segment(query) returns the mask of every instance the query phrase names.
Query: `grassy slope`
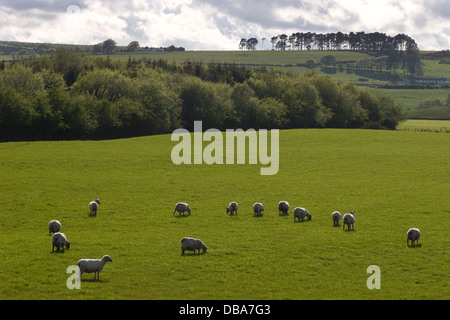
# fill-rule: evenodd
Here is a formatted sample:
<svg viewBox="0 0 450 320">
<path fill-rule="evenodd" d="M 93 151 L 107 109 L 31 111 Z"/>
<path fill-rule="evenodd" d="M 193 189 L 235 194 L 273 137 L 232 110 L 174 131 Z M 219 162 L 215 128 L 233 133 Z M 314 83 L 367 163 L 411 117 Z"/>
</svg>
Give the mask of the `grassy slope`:
<svg viewBox="0 0 450 320">
<path fill-rule="evenodd" d="M 450 135 L 425 133 L 357 130 L 294 130 L 280 132 L 280 170 L 276 176 L 259 176 L 260 165 L 173 165 L 169 156 L 174 143 L 168 135 L 109 141 L 38 142 L 0 143 L 0 284 L 0 299 L 229 299 L 448 299 L 450 295 L 448 272 L 450 242 L 447 195 L 450 185 L 448 178 L 450 149 L 441 147 L 449 145 Z M 99 258 L 106 253 L 115 261 L 106 265 L 98 283 L 92 282 L 93 275 L 84 275 L 81 290 L 67 290 L 65 269 L 81 258 Z M 47 224 L 52 219 L 60 219 L 72 248 L 60 254 L 52 253 Z M 278 200 L 288 200 L 292 206 L 306 206 L 314 217 L 311 222 L 293 223 L 292 213 L 287 217 L 278 217 L 277 206 Z M 210 248 L 207 254 L 181 256 L 179 240 L 184 236 L 200 237 Z M 330 215 L 334 209 L 344 213 L 352 209 L 356 210 L 356 232 L 344 232 L 341 227 L 333 227 Z M 368 290 L 366 268 L 373 263 L 381 267 L 381 290 Z M 412 226 L 422 229 L 421 247 L 406 248 L 405 231 Z M 193 209 L 192 216 L 181 218 L 171 216 L 176 201 L 188 201 Z M 97 218 L 89 218 L 87 204 L 97 196 L 102 200 Z M 267 207 L 263 218 L 252 218 L 251 205 L 259 200 Z M 228 217 L 224 208 L 232 199 L 241 204 L 238 217 Z"/>
</svg>

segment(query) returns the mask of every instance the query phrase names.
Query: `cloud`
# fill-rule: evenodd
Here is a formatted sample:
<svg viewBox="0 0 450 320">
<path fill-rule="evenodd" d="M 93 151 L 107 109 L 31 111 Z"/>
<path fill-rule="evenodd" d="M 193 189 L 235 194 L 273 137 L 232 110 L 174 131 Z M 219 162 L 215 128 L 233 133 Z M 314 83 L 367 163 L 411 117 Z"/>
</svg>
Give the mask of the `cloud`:
<svg viewBox="0 0 450 320">
<path fill-rule="evenodd" d="M 109 0 L 0 0 L 0 39 L 7 40 L 38 42 L 93 44 L 112 38 L 120 45 L 125 45 L 134 40 L 140 41 L 141 45 L 160 46 L 174 45 L 194 49 L 236 50 L 241 37 L 269 38 L 282 33 L 289 34 L 296 32 L 349 32 L 353 31 L 382 32 L 394 36 L 399 33 L 406 33 L 415 39 L 421 49 L 446 49 L 450 47 L 450 9 L 445 0 L 309 0 L 249 0 L 245 1 L 225 0 L 133 0 L 127 1 Z M 69 5 L 77 5 L 80 9 L 79 14 L 71 15 L 66 12 Z"/>
</svg>

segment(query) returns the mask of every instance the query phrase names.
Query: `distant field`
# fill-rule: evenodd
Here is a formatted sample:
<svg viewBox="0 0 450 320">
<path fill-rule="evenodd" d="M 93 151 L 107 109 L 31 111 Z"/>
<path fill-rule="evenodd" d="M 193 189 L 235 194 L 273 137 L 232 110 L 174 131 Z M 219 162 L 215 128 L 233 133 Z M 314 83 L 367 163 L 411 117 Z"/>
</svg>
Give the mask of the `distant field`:
<svg viewBox="0 0 450 320">
<path fill-rule="evenodd" d="M 416 106 L 421 102 L 425 100 L 430 100 L 439 99 L 445 103 L 450 92 L 450 89 L 395 89 L 373 88 L 367 88 L 371 93 L 378 95 L 388 95 L 393 97 L 397 103 L 399 103 L 408 114 L 410 118 L 437 119 L 450 119 L 450 109 L 445 107 L 444 108 L 424 109 L 416 109 Z"/>
<path fill-rule="evenodd" d="M 131 53 L 117 53 L 113 55 L 128 61 L 129 57 L 138 59 L 144 57 L 151 59 L 162 59 L 182 62 L 187 61 L 209 63 L 213 62 L 216 63 L 255 64 L 276 65 L 284 66 L 289 65 L 303 64 L 308 60 L 312 59 L 319 62 L 322 57 L 331 54 L 335 56 L 337 61 L 356 61 L 368 57 L 368 54 L 348 51 L 186 51 L 182 52 L 165 52 Z"/>
<path fill-rule="evenodd" d="M 319 129 L 280 131 L 280 166 L 278 174 L 273 176 L 259 176 L 260 165 L 173 165 L 170 156 L 174 142 L 166 135 L 107 141 L 17 142 L 0 143 L 0 299 L 239 299 L 449 299 L 450 229 L 448 200 L 450 156 L 450 135 L 396 131 Z M 66 286 L 68 266 L 73 265 L 81 258 L 99 258 L 108 253 L 114 261 L 105 265 L 98 282 L 92 282 L 93 274 L 84 274 L 80 290 L 69 290 Z M 72 246 L 63 253 L 52 253 L 47 224 L 52 219 L 59 219 Z M 205 255 L 181 254 L 179 239 L 185 236 L 199 237 L 210 247 Z M 335 210 L 346 212 L 356 210 L 355 231 L 342 231 L 342 225 L 334 228 L 330 214 Z M 380 266 L 381 290 L 369 290 L 366 285 L 369 265 Z M 186 201 L 192 206 L 192 216 L 182 218 L 171 215 L 176 201 Z M 407 248 L 406 232 L 412 226 L 422 230 L 418 248 Z M 313 220 L 293 223 L 292 209 L 297 206 L 307 207 Z M 291 205 L 289 217 L 278 216 L 277 202 L 286 199 Z M 257 200 L 265 205 L 264 217 L 254 219 L 251 207 Z M 88 203 L 97 197 L 101 200 L 97 217 L 89 217 Z M 240 204 L 237 216 L 227 216 L 224 209 L 232 199 Z"/>
<path fill-rule="evenodd" d="M 416 131 L 437 132 L 450 133 L 450 121 L 432 120 L 419 120 L 409 119 L 401 123 L 397 126 L 397 130 L 406 131 Z"/>
</svg>

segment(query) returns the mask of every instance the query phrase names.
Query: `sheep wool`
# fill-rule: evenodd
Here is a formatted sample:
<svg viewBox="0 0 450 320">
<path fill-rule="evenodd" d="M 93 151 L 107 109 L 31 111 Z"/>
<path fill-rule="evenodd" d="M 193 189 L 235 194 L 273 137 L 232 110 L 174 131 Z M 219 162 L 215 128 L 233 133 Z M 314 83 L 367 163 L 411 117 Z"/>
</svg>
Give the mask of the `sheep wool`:
<svg viewBox="0 0 450 320">
<path fill-rule="evenodd" d="M 58 252 L 61 247 L 63 252 L 64 252 L 64 248 L 65 246 L 68 250 L 70 247 L 70 243 L 71 242 L 67 241 L 66 235 L 63 233 L 57 232 L 55 233 L 54 233 L 51 240 L 52 244 L 52 252 L 54 252 L 54 248 L 56 247 Z"/>
<path fill-rule="evenodd" d="M 286 201 L 280 201 L 278 204 L 279 215 L 288 215 L 288 211 L 290 207 L 289 203 Z"/>
<path fill-rule="evenodd" d="M 88 206 L 90 210 L 90 215 L 92 215 L 96 216 L 98 208 L 99 203 L 100 205 L 100 201 L 99 199 L 95 199 L 95 200 L 90 202 Z"/>
<path fill-rule="evenodd" d="M 416 228 L 410 228 L 407 232 L 407 245 L 409 248 L 409 241 L 411 241 L 411 246 L 416 246 L 416 243 L 418 246 L 418 241 L 420 237 L 420 230 Z"/>
<path fill-rule="evenodd" d="M 308 211 L 306 208 L 298 207 L 296 207 L 293 212 L 294 216 L 294 223 L 297 218 L 299 222 L 300 221 L 304 221 L 305 217 L 307 217 L 309 221 L 310 219 L 311 221 L 312 216 Z"/>
<path fill-rule="evenodd" d="M 199 239 L 187 237 L 185 237 L 180 240 L 181 244 L 182 255 L 184 255 L 185 250 L 186 251 L 194 251 L 194 255 L 197 249 L 199 254 L 200 254 L 200 250 L 203 250 L 203 253 L 206 253 L 207 249 L 208 249 L 204 243 Z"/>
<path fill-rule="evenodd" d="M 99 274 L 102 270 L 104 266 L 107 262 L 111 262 L 113 261 L 109 255 L 105 255 L 100 259 L 80 259 L 77 263 L 78 266 L 80 270 L 80 280 L 83 273 L 94 273 L 94 280 L 98 281 L 99 279 Z"/>
<path fill-rule="evenodd" d="M 348 230 L 354 230 L 355 218 L 354 216 L 355 212 L 356 211 L 351 211 L 350 213 L 346 213 L 343 217 L 343 230 L 345 230 L 345 225 L 349 226 L 348 227 Z"/>
<path fill-rule="evenodd" d="M 334 226 L 340 225 L 339 224 L 340 219 L 341 221 L 341 213 L 337 211 L 335 211 L 331 214 Z"/>
<path fill-rule="evenodd" d="M 264 207 L 261 203 L 257 202 L 258 203 L 254 203 L 252 209 L 253 207 L 254 216 L 262 216 L 262 212 L 264 211 Z"/>
<path fill-rule="evenodd" d="M 229 215 L 233 215 L 235 212 L 237 216 L 238 204 L 234 201 L 230 203 L 226 210 L 228 211 L 226 212 L 231 214 Z"/>
<path fill-rule="evenodd" d="M 49 236 L 53 233 L 59 232 L 61 229 L 61 223 L 57 220 L 51 220 L 48 225 L 49 232 Z"/>
<path fill-rule="evenodd" d="M 175 212 L 179 212 L 179 216 L 180 215 L 185 212 L 188 212 L 189 215 L 191 215 L 191 209 L 187 203 L 179 202 L 178 202 L 175 207 L 174 210 L 173 215 L 175 215 Z"/>
</svg>

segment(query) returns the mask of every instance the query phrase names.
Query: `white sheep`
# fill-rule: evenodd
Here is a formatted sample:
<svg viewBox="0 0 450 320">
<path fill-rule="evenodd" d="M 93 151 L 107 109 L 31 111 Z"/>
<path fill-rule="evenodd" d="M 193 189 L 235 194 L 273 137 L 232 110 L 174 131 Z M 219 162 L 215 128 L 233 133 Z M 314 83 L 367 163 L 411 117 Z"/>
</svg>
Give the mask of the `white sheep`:
<svg viewBox="0 0 450 320">
<path fill-rule="evenodd" d="M 99 279 L 99 274 L 102 270 L 106 262 L 111 262 L 113 261 L 109 255 L 105 255 L 100 259 L 80 259 L 77 263 L 78 266 L 80 270 L 80 280 L 83 273 L 95 273 L 94 276 L 94 281 Z"/>
<path fill-rule="evenodd" d="M 260 203 L 258 202 L 253 204 L 253 208 L 254 216 L 262 216 L 262 211 L 264 211 L 264 206 Z"/>
<path fill-rule="evenodd" d="M 346 213 L 343 217 L 343 230 L 345 230 L 345 225 L 348 225 L 348 230 L 354 230 L 355 218 L 354 216 L 355 212 L 356 211 L 351 211 L 350 213 Z"/>
<path fill-rule="evenodd" d="M 57 220 L 51 220 L 48 225 L 49 231 L 49 236 L 53 233 L 59 232 L 61 229 L 61 223 Z"/>
<path fill-rule="evenodd" d="M 416 242 L 418 246 L 418 241 L 420 237 L 420 230 L 416 228 L 410 228 L 407 232 L 407 246 L 409 246 L 409 241 L 411 241 L 411 245 L 414 245 L 415 247 L 415 242 Z"/>
<path fill-rule="evenodd" d="M 94 215 L 96 216 L 98 208 L 99 203 L 100 205 L 100 200 L 98 199 L 94 199 L 96 200 L 92 201 L 89 203 L 90 215 Z"/>
<path fill-rule="evenodd" d="M 179 212 L 179 216 L 180 215 L 185 212 L 188 212 L 189 215 L 191 215 L 191 209 L 187 203 L 179 202 L 175 206 L 173 214 L 174 216 L 175 212 Z"/>
<path fill-rule="evenodd" d="M 288 211 L 290 207 L 289 203 L 286 201 L 280 201 L 278 204 L 279 215 L 288 215 Z"/>
<path fill-rule="evenodd" d="M 189 251 L 194 251 L 194 255 L 196 251 L 197 249 L 199 254 L 200 254 L 200 252 L 201 248 L 205 254 L 208 248 L 200 239 L 185 237 L 180 240 L 181 244 L 182 256 L 186 250 Z"/>
<path fill-rule="evenodd" d="M 58 252 L 61 247 L 63 252 L 64 252 L 64 248 L 65 246 L 68 250 L 70 247 L 70 243 L 71 242 L 67 241 L 66 235 L 63 233 L 57 232 L 55 233 L 54 233 L 51 240 L 52 244 L 52 252 L 54 252 L 54 247 L 56 247 Z"/>
<path fill-rule="evenodd" d="M 232 216 L 234 212 L 237 216 L 238 204 L 234 201 L 230 203 L 226 210 L 227 210 L 227 215 L 229 212 Z"/>
<path fill-rule="evenodd" d="M 338 226 L 339 224 L 340 219 L 341 221 L 341 213 L 337 211 L 335 211 L 331 214 L 334 226 Z"/>
<path fill-rule="evenodd" d="M 296 218 L 299 220 L 297 221 L 304 221 L 304 218 L 307 217 L 310 221 L 312 217 L 311 215 L 306 208 L 298 207 L 296 207 L 293 212 L 294 218 L 294 223 Z"/>
</svg>

